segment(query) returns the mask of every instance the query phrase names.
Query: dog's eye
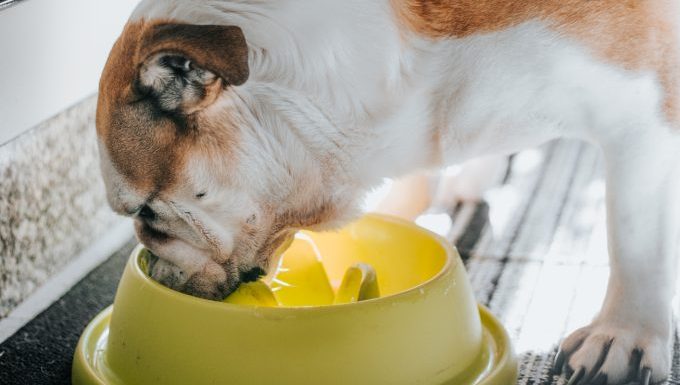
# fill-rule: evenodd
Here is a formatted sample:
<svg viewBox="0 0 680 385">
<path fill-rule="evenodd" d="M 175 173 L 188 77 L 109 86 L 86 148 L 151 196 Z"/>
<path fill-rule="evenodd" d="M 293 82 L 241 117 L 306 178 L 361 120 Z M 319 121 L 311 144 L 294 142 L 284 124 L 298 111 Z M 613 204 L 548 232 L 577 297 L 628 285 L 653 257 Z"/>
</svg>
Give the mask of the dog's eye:
<svg viewBox="0 0 680 385">
<path fill-rule="evenodd" d="M 207 192 L 201 192 L 195 195 L 195 197 L 199 199 L 205 197 L 206 193 Z"/>
</svg>

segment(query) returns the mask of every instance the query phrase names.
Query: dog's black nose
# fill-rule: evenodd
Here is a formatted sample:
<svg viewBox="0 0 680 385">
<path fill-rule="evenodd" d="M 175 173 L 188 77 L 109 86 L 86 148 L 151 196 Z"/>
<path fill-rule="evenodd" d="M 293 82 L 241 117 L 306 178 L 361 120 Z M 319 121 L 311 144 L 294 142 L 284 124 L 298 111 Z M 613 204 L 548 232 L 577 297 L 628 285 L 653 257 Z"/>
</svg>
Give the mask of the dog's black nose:
<svg viewBox="0 0 680 385">
<path fill-rule="evenodd" d="M 145 204 L 140 210 L 138 214 L 139 217 L 145 220 L 152 220 L 156 218 L 156 214 L 149 206 Z"/>
<path fill-rule="evenodd" d="M 266 274 L 266 273 L 262 268 L 258 267 L 255 267 L 249 270 L 240 272 L 240 281 L 244 283 L 251 282 L 255 281 Z"/>
</svg>

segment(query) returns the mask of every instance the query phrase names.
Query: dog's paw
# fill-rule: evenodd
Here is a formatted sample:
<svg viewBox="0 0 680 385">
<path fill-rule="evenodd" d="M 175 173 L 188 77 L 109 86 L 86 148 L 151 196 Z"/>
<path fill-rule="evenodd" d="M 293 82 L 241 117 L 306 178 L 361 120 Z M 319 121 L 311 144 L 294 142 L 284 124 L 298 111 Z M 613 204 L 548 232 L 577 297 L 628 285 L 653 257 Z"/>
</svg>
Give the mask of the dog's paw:
<svg viewBox="0 0 680 385">
<path fill-rule="evenodd" d="M 220 265 L 214 262 L 205 263 L 199 271 L 190 272 L 164 259 L 156 258 L 150 261 L 149 268 L 149 275 L 155 280 L 165 286 L 177 291 L 197 297 L 214 300 L 222 300 L 235 289 L 236 280 L 228 280 L 228 275 L 225 269 Z"/>
<path fill-rule="evenodd" d="M 187 294 L 205 299 L 216 300 L 222 300 L 235 290 L 238 284 L 238 280 L 228 280 L 226 272 L 220 265 L 215 263 L 211 264 L 207 264 L 204 269 L 192 275 L 186 282 L 181 291 Z"/>
<path fill-rule="evenodd" d="M 671 365 L 670 334 L 652 332 L 643 326 L 631 327 L 622 327 L 609 322 L 595 321 L 589 326 L 576 330 L 563 341 L 555 359 L 555 368 L 557 375 L 564 371 L 569 379 L 568 385 L 581 384 L 623 384 L 634 380 L 644 385 L 662 381 L 668 377 Z"/>
<path fill-rule="evenodd" d="M 152 256 L 149 261 L 149 276 L 166 287 L 179 291 L 183 288 L 189 277 L 183 269 L 164 259 L 159 258 L 155 256 Z"/>
</svg>

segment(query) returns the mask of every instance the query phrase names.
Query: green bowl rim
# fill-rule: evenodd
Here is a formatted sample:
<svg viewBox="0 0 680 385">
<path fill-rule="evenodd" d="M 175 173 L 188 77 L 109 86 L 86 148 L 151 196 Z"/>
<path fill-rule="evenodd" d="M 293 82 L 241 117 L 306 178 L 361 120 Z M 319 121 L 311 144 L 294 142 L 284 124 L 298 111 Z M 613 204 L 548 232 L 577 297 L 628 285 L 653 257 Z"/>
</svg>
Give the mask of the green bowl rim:
<svg viewBox="0 0 680 385">
<path fill-rule="evenodd" d="M 400 218 L 382 214 L 370 213 L 361 218 L 370 218 L 407 227 L 431 238 L 444 249 L 446 257 L 444 264 L 438 272 L 423 282 L 406 290 L 396 293 L 353 303 L 321 305 L 274 307 L 225 303 L 221 301 L 210 300 L 192 296 L 169 288 L 159 283 L 150 277 L 142 270 L 138 261 L 144 246 L 139 243 L 131 254 L 129 262 L 135 275 L 140 278 L 148 285 L 166 295 L 172 296 L 179 301 L 191 301 L 204 306 L 216 306 L 223 309 L 252 312 L 254 308 L 260 312 L 283 313 L 294 311 L 297 315 L 302 311 L 333 311 L 340 308 L 377 305 L 381 303 L 387 303 L 400 297 L 418 294 L 424 289 L 437 283 L 437 280 L 451 271 L 463 265 L 456 248 L 451 243 L 441 236 L 414 223 Z"/>
</svg>

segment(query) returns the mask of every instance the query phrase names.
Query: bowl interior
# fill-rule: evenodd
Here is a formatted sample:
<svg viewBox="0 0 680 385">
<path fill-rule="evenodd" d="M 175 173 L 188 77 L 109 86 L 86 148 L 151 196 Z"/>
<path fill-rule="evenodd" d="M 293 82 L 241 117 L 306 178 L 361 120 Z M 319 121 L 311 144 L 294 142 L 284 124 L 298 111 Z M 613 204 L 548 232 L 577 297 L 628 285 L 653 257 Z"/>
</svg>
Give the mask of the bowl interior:
<svg viewBox="0 0 680 385">
<path fill-rule="evenodd" d="M 323 263 L 333 288 L 337 288 L 348 268 L 357 263 L 367 263 L 375 269 L 382 298 L 412 289 L 428 281 L 442 271 L 451 256 L 440 241 L 430 233 L 415 227 L 399 226 L 378 226 L 377 219 L 369 217 L 365 220 L 356 222 L 337 233 L 314 233 L 313 238 L 323 259 Z M 298 252 L 298 242 L 294 242 L 290 249 L 285 254 Z"/>
<path fill-rule="evenodd" d="M 283 254 L 279 268 L 279 274 L 274 276 L 271 284 L 281 307 L 332 305 L 334 297 L 348 269 L 358 263 L 368 264 L 375 269 L 381 298 L 413 289 L 430 280 L 443 270 L 449 261 L 450 253 L 439 239 L 430 233 L 415 226 L 385 226 L 385 222 L 390 219 L 369 216 L 336 232 L 316 233 L 302 231 Z M 139 253 L 138 263 L 141 270 L 148 273 L 147 263 L 148 252 L 142 248 Z M 314 264 L 322 267 L 309 265 L 310 261 Z"/>
</svg>

